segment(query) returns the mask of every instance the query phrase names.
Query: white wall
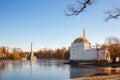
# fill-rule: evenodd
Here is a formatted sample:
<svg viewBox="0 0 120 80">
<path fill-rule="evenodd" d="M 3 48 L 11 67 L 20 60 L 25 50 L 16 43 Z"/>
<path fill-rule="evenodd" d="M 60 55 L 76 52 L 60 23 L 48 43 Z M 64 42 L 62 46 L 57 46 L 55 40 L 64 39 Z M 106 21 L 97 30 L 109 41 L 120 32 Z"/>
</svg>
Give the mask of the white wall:
<svg viewBox="0 0 120 80">
<path fill-rule="evenodd" d="M 101 60 L 105 60 L 106 56 L 105 54 L 105 50 L 98 50 L 98 53 L 96 49 L 97 48 L 90 48 L 90 47 L 89 43 L 73 43 L 71 44 L 70 55 L 70 60 L 98 60 L 96 59 Z"/>
</svg>

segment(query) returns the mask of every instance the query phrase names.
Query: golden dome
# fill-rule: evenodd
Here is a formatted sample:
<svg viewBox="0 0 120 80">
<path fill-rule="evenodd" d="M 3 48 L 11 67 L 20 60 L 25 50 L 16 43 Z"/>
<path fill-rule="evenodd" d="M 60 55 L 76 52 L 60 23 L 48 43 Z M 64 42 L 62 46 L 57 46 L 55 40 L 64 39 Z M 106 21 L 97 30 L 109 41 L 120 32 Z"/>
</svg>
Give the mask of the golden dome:
<svg viewBox="0 0 120 80">
<path fill-rule="evenodd" d="M 86 38 L 82 37 L 84 38 L 81 37 L 76 39 L 75 39 L 73 43 L 80 43 L 84 42 L 85 43 L 89 43 L 89 42 Z"/>
<path fill-rule="evenodd" d="M 85 43 L 89 43 L 88 39 L 86 37 L 86 33 L 84 28 L 83 32 L 83 36 L 78 38 L 73 41 L 73 43 L 83 43 L 81 42 Z"/>
</svg>

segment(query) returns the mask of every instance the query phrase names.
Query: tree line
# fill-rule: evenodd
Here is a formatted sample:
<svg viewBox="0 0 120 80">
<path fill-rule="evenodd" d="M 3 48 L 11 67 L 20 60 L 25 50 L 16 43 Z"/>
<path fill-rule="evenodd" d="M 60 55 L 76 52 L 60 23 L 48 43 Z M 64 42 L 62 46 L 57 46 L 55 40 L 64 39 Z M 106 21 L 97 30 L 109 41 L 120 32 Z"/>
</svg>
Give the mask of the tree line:
<svg viewBox="0 0 120 80">
<path fill-rule="evenodd" d="M 70 49 L 69 48 L 67 49 L 64 47 L 63 46 L 60 50 L 60 48 L 54 49 L 56 50 L 44 48 L 40 50 L 39 50 L 33 54 L 35 55 L 35 57 L 36 55 L 38 59 L 52 59 L 50 58 L 55 59 L 69 59 L 70 55 Z"/>
<path fill-rule="evenodd" d="M 52 49 L 44 48 L 39 50 L 35 52 L 34 53 L 35 56 L 39 59 L 69 59 L 70 55 L 70 46 L 69 48 L 63 47 L 62 48 L 58 48 L 54 50 Z M 106 38 L 104 43 L 102 45 L 100 49 L 107 49 L 109 51 L 111 59 L 111 60 L 114 64 L 116 62 L 116 58 L 119 58 L 120 60 L 120 40 L 119 38 L 110 36 L 111 37 L 108 37 Z M 22 58 L 26 58 L 29 54 L 31 52 L 24 52 L 22 49 L 18 48 L 14 48 L 10 49 L 9 47 L 0 47 L 0 59 L 5 59 L 18 60 Z"/>
<path fill-rule="evenodd" d="M 22 58 L 26 58 L 29 53 L 30 52 L 22 52 L 24 51 L 20 48 L 12 48 L 12 49 L 8 47 L 6 47 L 2 46 L 4 47 L 0 47 L 0 59 L 5 59 L 18 60 Z"/>
<path fill-rule="evenodd" d="M 35 56 L 39 59 L 69 59 L 70 54 L 69 47 L 68 49 L 64 47 L 63 48 L 59 49 L 61 48 L 54 49 L 56 50 L 45 48 L 41 49 L 35 52 L 34 53 Z M 6 59 L 15 60 L 19 60 L 23 58 L 27 58 L 27 56 L 28 56 L 30 52 L 25 52 L 20 48 L 14 48 L 10 49 L 9 47 L 0 47 L 0 59 Z"/>
</svg>

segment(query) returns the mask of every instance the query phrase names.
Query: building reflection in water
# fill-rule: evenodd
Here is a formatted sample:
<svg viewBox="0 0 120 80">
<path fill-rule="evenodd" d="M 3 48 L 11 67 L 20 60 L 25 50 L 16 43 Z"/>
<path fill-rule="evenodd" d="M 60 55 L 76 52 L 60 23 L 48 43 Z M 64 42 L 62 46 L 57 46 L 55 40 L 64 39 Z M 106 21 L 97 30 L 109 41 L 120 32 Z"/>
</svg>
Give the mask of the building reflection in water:
<svg viewBox="0 0 120 80">
<path fill-rule="evenodd" d="M 98 73 L 105 74 L 115 74 L 118 73 L 116 74 L 120 73 L 120 68 L 114 68 L 108 67 L 104 68 L 90 67 L 84 66 L 70 65 L 70 78 L 77 78 L 85 76 L 88 76 L 94 74 L 100 74 Z"/>
<path fill-rule="evenodd" d="M 31 77 L 35 75 L 34 74 L 38 73 L 37 72 L 36 67 L 37 61 L 35 60 L 28 60 L 27 63 L 28 61 L 30 75 Z"/>
<path fill-rule="evenodd" d="M 90 67 L 91 68 L 83 66 L 71 65 L 70 68 L 70 78 L 76 78 L 85 76 L 96 73 L 104 72 L 104 70 L 99 70 L 98 68 L 94 68 Z"/>
<path fill-rule="evenodd" d="M 33 70 L 34 64 L 36 61 L 34 61 L 30 60 L 30 76 L 34 75 L 33 74 Z"/>
<path fill-rule="evenodd" d="M 30 61 L 30 74 L 32 77 L 32 61 Z"/>
</svg>

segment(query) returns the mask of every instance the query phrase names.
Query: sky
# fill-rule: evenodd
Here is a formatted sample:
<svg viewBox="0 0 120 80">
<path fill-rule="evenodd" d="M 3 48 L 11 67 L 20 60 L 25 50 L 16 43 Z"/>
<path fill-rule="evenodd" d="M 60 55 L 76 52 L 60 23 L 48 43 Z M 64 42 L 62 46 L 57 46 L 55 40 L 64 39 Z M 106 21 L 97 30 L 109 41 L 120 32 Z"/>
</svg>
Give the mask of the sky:
<svg viewBox="0 0 120 80">
<path fill-rule="evenodd" d="M 107 22 L 104 21 L 105 15 L 105 11 L 108 10 L 118 7 L 120 7 L 120 0 L 93 0 L 95 1 L 93 5 L 88 7 L 83 13 L 77 16 L 68 16 L 70 17 L 65 16 L 65 12 L 67 5 L 71 4 L 75 4 L 75 0 L 0 0 L 0 46 L 6 46 L 11 48 L 15 48 L 14 47 L 23 49 L 25 51 L 30 51 L 30 44 L 32 41 L 33 45 L 33 50 L 36 51 L 43 48 L 51 48 L 53 49 L 65 47 L 69 47 L 74 40 L 82 35 L 84 27 L 86 30 L 86 35 L 87 39 L 91 42 L 92 45 L 95 45 L 95 43 L 101 44 L 104 43 L 106 37 L 113 36 L 120 38 L 120 19 L 114 20 L 114 19 Z"/>
</svg>

